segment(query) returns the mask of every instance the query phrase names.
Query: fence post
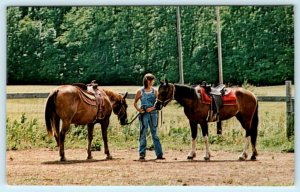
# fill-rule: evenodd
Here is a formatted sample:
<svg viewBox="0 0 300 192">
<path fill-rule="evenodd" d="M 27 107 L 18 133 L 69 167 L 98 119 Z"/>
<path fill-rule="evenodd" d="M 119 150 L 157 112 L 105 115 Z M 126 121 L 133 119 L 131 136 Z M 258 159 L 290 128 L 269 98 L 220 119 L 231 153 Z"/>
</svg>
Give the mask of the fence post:
<svg viewBox="0 0 300 192">
<path fill-rule="evenodd" d="M 294 115 L 293 104 L 291 92 L 291 81 L 287 81 L 285 82 L 286 88 L 286 131 L 287 137 L 289 140 L 291 136 L 294 135 Z"/>
</svg>

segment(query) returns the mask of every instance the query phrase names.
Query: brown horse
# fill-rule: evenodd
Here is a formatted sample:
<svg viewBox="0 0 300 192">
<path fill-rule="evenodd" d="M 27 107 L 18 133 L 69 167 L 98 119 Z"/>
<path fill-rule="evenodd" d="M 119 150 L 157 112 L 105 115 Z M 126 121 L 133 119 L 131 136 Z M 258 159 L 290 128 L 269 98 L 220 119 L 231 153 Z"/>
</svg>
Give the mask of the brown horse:
<svg viewBox="0 0 300 192">
<path fill-rule="evenodd" d="M 80 88 L 76 86 L 68 85 L 64 85 L 56 88 L 49 94 L 46 104 L 45 111 L 45 118 L 47 130 L 49 135 L 54 136 L 59 147 L 60 160 L 65 161 L 64 147 L 65 133 L 70 129 L 70 124 L 83 125 L 87 125 L 88 129 L 88 147 L 87 151 L 88 155 L 87 159 L 92 159 L 91 150 L 91 144 L 93 137 L 93 128 L 96 123 L 101 123 L 102 136 L 104 144 L 105 153 L 107 156 L 107 160 L 112 158 L 109 151 L 108 147 L 107 138 L 107 130 L 109 123 L 109 119 L 111 115 L 112 111 L 118 116 L 119 121 L 121 125 L 125 125 L 127 122 L 127 104 L 125 99 L 127 95 L 127 93 L 123 96 L 119 94 L 112 91 L 106 90 L 102 90 L 102 101 L 103 105 L 101 109 L 105 109 L 103 112 L 103 118 L 99 119 L 96 119 L 98 108 L 95 106 L 87 103 L 82 100 L 82 96 L 80 94 Z M 60 128 L 60 119 L 62 122 L 62 127 Z"/>
<path fill-rule="evenodd" d="M 191 87 L 183 85 L 172 84 L 167 82 L 161 82 L 158 91 L 158 98 L 156 103 L 156 107 L 159 111 L 165 106 L 173 99 L 174 99 L 180 104 L 184 107 L 184 112 L 189 121 L 190 126 L 191 130 L 192 140 L 192 150 L 188 155 L 188 159 L 193 159 L 196 155 L 197 124 L 200 124 L 202 130 L 202 134 L 205 140 L 206 152 L 204 158 L 205 160 L 209 160 L 211 156 L 208 144 L 208 127 L 207 116 L 210 109 L 210 104 L 205 103 L 200 93 L 200 86 L 195 87 Z M 247 157 L 247 150 L 249 146 L 249 139 L 251 138 L 252 149 L 252 153 L 251 160 L 255 160 L 258 154 L 256 149 L 256 145 L 258 121 L 258 103 L 255 95 L 251 92 L 242 88 L 225 88 L 234 93 L 236 98 L 236 103 L 232 105 L 224 105 L 220 108 L 219 115 L 219 120 L 226 120 L 234 116 L 237 118 L 246 132 L 244 149 L 242 153 L 239 157 L 240 160 L 245 160 Z"/>
</svg>

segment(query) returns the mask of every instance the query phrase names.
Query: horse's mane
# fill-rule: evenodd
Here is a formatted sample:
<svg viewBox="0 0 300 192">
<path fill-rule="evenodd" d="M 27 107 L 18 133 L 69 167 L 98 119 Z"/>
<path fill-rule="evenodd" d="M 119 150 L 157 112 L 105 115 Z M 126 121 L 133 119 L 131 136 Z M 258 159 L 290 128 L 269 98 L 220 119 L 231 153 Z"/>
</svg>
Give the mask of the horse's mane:
<svg viewBox="0 0 300 192">
<path fill-rule="evenodd" d="M 185 85 L 174 84 L 176 89 L 176 95 L 180 98 L 186 98 L 193 99 L 197 98 L 197 95 L 195 91 L 194 87 L 192 87 Z"/>
<path fill-rule="evenodd" d="M 108 89 L 102 89 L 107 95 L 110 99 L 112 101 L 118 101 L 122 99 L 122 96 L 118 93 Z"/>
</svg>

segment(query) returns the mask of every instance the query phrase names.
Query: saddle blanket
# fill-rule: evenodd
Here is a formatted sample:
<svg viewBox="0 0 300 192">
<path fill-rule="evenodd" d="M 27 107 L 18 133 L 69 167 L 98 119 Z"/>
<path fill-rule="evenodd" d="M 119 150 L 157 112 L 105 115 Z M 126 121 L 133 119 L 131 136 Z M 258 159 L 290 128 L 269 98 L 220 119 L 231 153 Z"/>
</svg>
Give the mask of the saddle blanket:
<svg viewBox="0 0 300 192">
<path fill-rule="evenodd" d="M 79 95 L 83 102 L 84 102 L 92 106 L 98 107 L 97 108 L 97 112 L 96 119 L 100 120 L 104 118 L 105 114 L 105 109 L 103 97 L 107 96 L 106 95 L 104 91 L 99 89 L 96 89 L 95 92 L 97 93 L 92 93 L 86 90 L 79 86 L 75 85 L 76 86 L 77 86 L 79 91 Z"/>
<path fill-rule="evenodd" d="M 96 98 L 94 94 L 91 93 L 81 89 L 79 89 L 79 94 L 82 100 L 86 103 L 90 105 L 97 106 Z"/>
<path fill-rule="evenodd" d="M 223 105 L 236 105 L 237 103 L 235 92 L 234 90 L 230 89 L 225 89 L 226 91 L 225 90 L 225 94 L 226 95 L 222 96 Z M 197 89 L 201 96 L 202 103 L 209 104 L 211 104 L 211 97 L 206 93 L 205 88 L 201 87 Z"/>
</svg>

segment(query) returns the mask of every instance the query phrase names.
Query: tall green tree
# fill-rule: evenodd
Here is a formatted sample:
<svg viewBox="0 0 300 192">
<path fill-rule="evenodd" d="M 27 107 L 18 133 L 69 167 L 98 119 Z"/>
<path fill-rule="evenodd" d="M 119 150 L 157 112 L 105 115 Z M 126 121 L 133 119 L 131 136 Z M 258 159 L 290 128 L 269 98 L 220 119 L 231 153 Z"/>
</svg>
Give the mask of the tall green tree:
<svg viewBox="0 0 300 192">
<path fill-rule="evenodd" d="M 250 6 L 252 7 L 230 7 L 224 10 L 222 15 L 223 19 L 223 30 L 222 35 L 223 41 L 223 45 L 226 51 L 224 51 L 224 77 L 233 82 L 241 83 L 246 80 L 251 83 L 264 85 L 267 84 L 277 84 L 287 79 L 293 79 L 293 70 L 294 66 L 293 53 L 294 55 L 293 46 L 294 46 L 293 39 L 293 8 L 284 6 L 276 7 L 259 7 Z M 235 70 L 236 73 L 231 73 Z"/>
<path fill-rule="evenodd" d="M 7 84 L 60 84 L 78 82 L 88 82 L 95 78 L 103 85 L 123 84 L 130 85 L 139 85 L 144 74 L 150 72 L 154 74 L 159 78 L 167 78 L 173 82 L 178 82 L 178 61 L 176 25 L 176 6 L 103 6 L 101 7 L 8 7 L 7 12 L 7 78 Z M 222 34 L 223 70 L 224 83 L 241 84 L 245 81 L 258 85 L 265 85 L 282 84 L 285 79 L 294 79 L 294 13 L 293 6 L 222 6 L 220 10 Z M 181 27 L 183 50 L 183 66 L 185 82 L 191 84 L 199 83 L 204 80 L 215 85 L 218 81 L 218 72 L 216 23 L 215 6 L 181 6 Z"/>
</svg>

